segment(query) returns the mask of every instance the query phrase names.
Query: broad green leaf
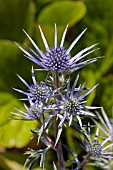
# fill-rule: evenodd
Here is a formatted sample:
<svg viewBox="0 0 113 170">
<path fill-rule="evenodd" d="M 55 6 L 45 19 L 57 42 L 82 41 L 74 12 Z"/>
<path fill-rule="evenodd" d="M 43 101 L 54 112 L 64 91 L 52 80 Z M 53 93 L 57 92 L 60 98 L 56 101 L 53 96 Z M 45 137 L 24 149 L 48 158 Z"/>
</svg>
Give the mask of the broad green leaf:
<svg viewBox="0 0 113 170">
<path fill-rule="evenodd" d="M 17 77 L 16 74 L 20 74 L 21 76 L 26 77 L 26 80 L 31 79 L 31 69 L 32 63 L 28 60 L 25 57 L 20 50 L 15 44 L 14 42 L 5 40 L 1 40 L 0 43 L 0 89 L 3 91 L 8 91 L 12 92 L 12 87 L 17 87 L 17 83 L 19 85 L 20 83 L 20 89 L 22 84 L 20 82 Z M 18 79 L 18 83 L 17 81 Z"/>
<path fill-rule="evenodd" d="M 112 79 L 113 51 L 113 25 L 112 21 L 113 15 L 113 5 L 112 0 L 107 0 L 109 1 L 104 2 L 101 0 L 88 0 L 86 1 L 87 9 L 87 14 L 84 18 L 84 19 L 81 23 L 76 26 L 76 31 L 78 28 L 78 30 L 83 28 L 83 25 L 86 25 L 88 29 L 86 35 L 85 33 L 86 38 L 84 40 L 84 37 L 80 43 L 81 43 L 78 47 L 78 49 L 83 47 L 88 46 L 95 43 L 99 43 L 98 47 L 100 47 L 100 49 L 92 54 L 92 57 L 104 56 L 103 58 L 99 59 L 94 63 L 82 69 L 82 73 L 84 74 L 84 81 L 85 79 L 87 84 L 88 84 L 94 80 L 95 80 L 96 83 L 99 83 L 99 85 L 96 89 L 96 98 L 93 97 L 93 105 L 97 106 L 101 106 L 105 108 L 105 111 L 109 114 L 111 114 L 113 101 L 112 92 L 113 88 L 112 87 Z M 89 75 L 89 70 L 91 70 L 93 75 Z M 73 28 L 73 31 L 75 31 L 75 28 Z M 93 17 L 93 22 L 92 20 Z"/>
<path fill-rule="evenodd" d="M 113 88 L 113 77 L 111 76 L 105 76 L 104 78 L 100 79 L 100 85 L 98 86 L 95 100 L 95 105 L 99 105 L 103 107 L 104 107 L 106 113 L 111 117 L 113 102 L 113 92 L 112 94 Z"/>
<path fill-rule="evenodd" d="M 23 166 L 15 161 L 9 160 L 6 158 L 0 155 L 0 167 L 4 169 L 5 170 L 5 169 L 10 170 L 16 170 L 14 169 L 19 170 L 23 170 L 21 169 L 26 170 Z"/>
<path fill-rule="evenodd" d="M 91 0 L 93 1 L 87 0 L 86 3 L 88 7 L 90 13 L 89 18 L 93 16 L 94 16 L 96 20 L 99 24 L 100 21 L 100 25 L 103 25 L 107 31 L 110 36 L 111 32 L 113 32 L 113 25 L 112 21 L 113 13 L 113 5 L 112 0 L 109 0 L 105 2 L 105 0 L 103 3 L 103 0 Z M 92 22 L 93 24 L 96 22 Z M 94 6 L 91 5 L 94 4 Z M 94 7 L 95 5 L 95 9 Z M 91 12 L 92 10 L 92 14 Z"/>
<path fill-rule="evenodd" d="M 75 24 L 81 19 L 83 18 L 86 12 L 86 8 L 85 4 L 81 1 L 82 2 L 66 1 L 55 1 L 51 3 L 50 4 L 45 6 L 41 11 L 37 17 L 36 31 L 34 37 L 38 45 L 41 49 L 45 50 L 41 37 L 39 32 L 38 25 L 39 24 L 40 24 L 42 29 L 44 33 L 48 43 L 51 48 L 53 48 L 54 44 L 54 26 L 55 22 L 57 24 L 58 40 L 58 46 L 61 40 L 61 37 L 66 26 L 69 22 L 69 27 L 73 26 Z"/>
<path fill-rule="evenodd" d="M 16 156 L 15 158 L 15 150 L 14 152 L 15 149 L 13 148 L 14 149 L 4 150 L 5 151 L 0 153 L 0 158 L 1 156 L 9 160 L 12 160 L 19 163 L 19 164 L 24 165 L 26 158 L 27 157 L 23 154 L 22 153 L 21 151 L 20 153 L 20 148 L 16 148 Z M 6 148 L 2 146 L 4 149 Z"/>
<path fill-rule="evenodd" d="M 103 58 L 98 60 L 95 65 L 94 64 L 92 68 L 92 65 L 88 66 L 90 69 L 94 70 L 94 72 L 98 74 L 98 77 L 100 77 L 107 73 L 112 68 L 113 60 L 112 62 L 113 48 L 112 44 L 113 42 L 113 26 L 112 22 L 113 14 L 113 5 L 112 0 L 108 0 L 108 1 L 103 3 L 103 0 L 91 0 L 93 1 L 88 0 L 86 1 L 87 9 L 87 14 L 84 18 L 83 22 L 79 23 L 77 27 L 79 29 L 83 27 L 83 25 L 86 25 L 88 29 L 85 40 L 85 42 L 83 38 L 82 44 L 84 44 L 87 46 L 88 46 L 92 43 L 99 43 L 98 47 L 100 47 L 100 51 L 99 49 L 98 51 L 93 53 L 92 56 L 106 56 Z M 94 5 L 94 6 L 92 5 L 93 3 Z M 93 22 L 92 20 L 93 17 Z"/>
<path fill-rule="evenodd" d="M 0 155 L 0 167 L 4 169 L 5 170 L 5 169 L 10 170 L 22 170 L 23 168 L 23 166 L 15 161 L 9 160 L 6 158 Z M 24 170 L 25 170 L 25 169 L 24 168 Z"/>
<path fill-rule="evenodd" d="M 91 70 L 87 70 L 85 73 L 84 69 L 80 72 L 82 73 L 81 76 L 84 81 L 85 83 L 86 81 L 86 86 L 84 87 L 89 88 L 93 88 L 93 85 L 94 87 L 97 83 L 96 80 L 96 76 L 94 76 L 94 74 Z M 94 90 L 87 96 L 87 101 L 88 101 L 86 105 L 92 105 L 94 99 L 96 94 L 96 90 L 98 89 L 98 85 L 95 90 L 94 88 Z"/>
<path fill-rule="evenodd" d="M 109 40 L 108 45 L 106 49 L 105 57 L 102 59 L 102 63 L 100 68 L 100 72 L 99 70 L 97 71 L 101 73 L 101 75 L 107 74 L 105 73 L 108 72 L 111 67 L 112 69 L 113 63 L 113 44 L 112 46 L 113 42 L 113 37 L 112 35 L 111 40 Z"/>
<path fill-rule="evenodd" d="M 112 170 L 113 168 L 113 160 L 111 160 L 110 165 L 109 164 L 110 170 Z"/>
<path fill-rule="evenodd" d="M 36 0 L 36 3 L 37 9 L 42 7 L 42 6 L 47 4 L 53 1 L 54 0 Z"/>
<path fill-rule="evenodd" d="M 88 165 L 86 165 L 86 168 L 89 170 L 100 170 L 100 169 L 94 166 Z"/>
<path fill-rule="evenodd" d="M 23 40 L 25 37 L 22 31 L 22 27 L 23 28 L 28 30 L 31 26 L 32 22 L 33 24 L 33 20 L 35 13 L 35 7 L 32 1 L 28 0 L 0 0 L 0 34 L 0 39 L 8 39 L 16 41 L 23 41 Z"/>
<path fill-rule="evenodd" d="M 17 162 L 6 158 L 0 155 L 0 168 L 3 168 L 3 170 L 27 170 L 27 168 L 26 168 L 22 165 Z M 34 168 L 36 169 L 32 169 L 35 170 L 41 170 L 41 168 Z"/>
<path fill-rule="evenodd" d="M 80 1 L 79 2 L 69 1 L 57 1 L 55 2 L 54 2 L 44 8 L 40 13 L 37 19 L 37 22 L 42 25 L 53 25 L 55 23 L 60 26 L 65 25 L 69 23 L 71 25 L 72 25 L 76 24 L 79 20 L 83 18 L 86 12 L 86 7 L 84 3 Z"/>
<path fill-rule="evenodd" d="M 13 117 L 11 113 L 12 112 L 14 111 L 14 108 L 24 109 L 22 108 L 22 104 L 14 97 L 10 94 L 1 92 L 0 95 L 0 144 L 1 146 L 10 147 L 22 147 L 26 145 L 29 142 L 32 135 L 32 132 L 31 134 L 30 129 L 34 129 L 36 126 L 36 122 L 34 121 L 28 121 L 12 120 L 9 118 Z"/>
</svg>

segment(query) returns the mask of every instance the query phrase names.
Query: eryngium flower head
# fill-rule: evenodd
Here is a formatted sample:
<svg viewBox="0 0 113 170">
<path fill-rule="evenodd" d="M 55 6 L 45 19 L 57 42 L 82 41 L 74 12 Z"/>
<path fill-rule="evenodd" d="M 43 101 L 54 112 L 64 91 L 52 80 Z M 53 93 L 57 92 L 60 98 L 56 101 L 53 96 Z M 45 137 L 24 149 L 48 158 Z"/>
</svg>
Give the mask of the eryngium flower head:
<svg viewBox="0 0 113 170">
<path fill-rule="evenodd" d="M 21 115 L 22 119 L 31 120 L 36 120 L 44 115 L 44 108 L 42 104 L 41 105 L 33 103 L 34 102 L 30 101 L 30 107 L 28 107 L 25 103 L 24 106 L 26 110 L 27 111 L 18 110 L 20 109 L 15 108 L 17 112 L 13 112 L 12 114 L 13 114 L 20 117 Z"/>
<path fill-rule="evenodd" d="M 113 143 L 113 117 L 109 118 L 104 109 L 102 107 L 101 109 L 101 113 L 103 114 L 101 114 L 98 112 L 96 112 L 97 115 L 101 123 L 100 123 L 96 120 L 93 119 L 94 122 L 98 125 L 102 132 L 102 137 L 104 138 L 108 137 L 112 135 L 112 138 L 110 138 L 110 142 L 111 140 Z"/>
<path fill-rule="evenodd" d="M 108 159 L 104 158 L 99 158 L 98 160 L 91 162 L 93 163 L 88 163 L 89 166 L 94 166 L 102 168 L 100 169 L 108 170 L 112 170 L 113 168 L 113 159 L 112 158 Z"/>
<path fill-rule="evenodd" d="M 47 85 L 47 82 L 42 82 L 38 83 L 36 80 L 35 76 L 34 75 L 34 71 L 32 68 L 32 75 L 33 85 L 31 86 L 21 77 L 18 75 L 18 76 L 23 83 L 27 86 L 28 90 L 28 92 L 25 92 L 21 90 L 15 88 L 13 89 L 27 96 L 27 98 L 21 100 L 30 100 L 36 102 L 34 103 L 39 103 L 45 101 L 47 101 L 50 96 L 51 96 L 53 92 L 50 86 Z"/>
<path fill-rule="evenodd" d="M 79 76 L 78 74 L 76 78 L 73 86 L 71 90 L 70 87 L 70 81 L 69 81 L 67 86 L 66 93 L 64 94 L 60 94 L 61 96 L 61 100 L 59 102 L 61 111 L 62 109 L 64 113 L 64 117 L 63 119 L 67 118 L 68 117 L 70 121 L 70 124 L 74 116 L 75 117 L 78 119 L 80 126 L 82 126 L 82 122 L 81 121 L 80 116 L 93 116 L 95 115 L 87 110 L 90 109 L 95 109 L 99 107 L 87 106 L 86 107 L 85 103 L 88 102 L 83 99 L 88 95 L 95 89 L 97 85 L 96 85 L 92 88 L 90 89 L 86 92 L 80 95 L 80 94 L 83 90 L 85 85 L 85 83 L 80 87 L 76 88 L 77 84 Z"/>
<path fill-rule="evenodd" d="M 72 57 L 71 57 L 70 53 L 73 48 L 78 41 L 84 33 L 85 33 L 86 29 L 77 37 L 67 49 L 64 48 L 64 43 L 68 27 L 68 25 L 66 28 L 63 33 L 60 45 L 57 44 L 57 29 L 55 24 L 54 41 L 54 47 L 52 48 L 49 47 L 45 37 L 40 26 L 39 27 L 39 28 L 41 35 L 46 51 L 45 53 L 40 50 L 39 48 L 27 33 L 24 31 L 26 35 L 36 50 L 36 53 L 34 50 L 27 46 L 30 52 L 27 51 L 23 48 L 17 44 L 19 48 L 23 51 L 26 57 L 40 66 L 45 70 L 49 70 L 53 72 L 59 72 L 68 71 L 68 73 L 70 73 L 79 69 L 88 64 L 96 61 L 97 59 L 98 58 L 89 59 L 85 61 L 80 61 L 89 54 L 95 51 L 97 49 L 90 50 L 98 44 L 96 44 L 92 45 L 82 50 L 76 54 Z"/>
<path fill-rule="evenodd" d="M 88 153 L 92 156 L 90 158 L 94 160 L 98 160 L 100 158 L 106 158 L 110 159 L 108 158 L 113 158 L 113 152 L 111 152 L 111 148 L 113 145 L 113 143 L 109 142 L 109 141 L 112 136 L 107 137 L 105 140 L 102 140 L 101 138 L 101 142 L 98 141 L 99 129 L 100 128 L 97 128 L 96 133 L 94 139 L 94 141 L 91 141 L 90 134 L 88 134 L 89 136 L 89 142 L 86 142 L 86 140 L 84 140 L 84 147 L 87 153 Z M 105 143 L 106 145 L 104 148 Z"/>
</svg>

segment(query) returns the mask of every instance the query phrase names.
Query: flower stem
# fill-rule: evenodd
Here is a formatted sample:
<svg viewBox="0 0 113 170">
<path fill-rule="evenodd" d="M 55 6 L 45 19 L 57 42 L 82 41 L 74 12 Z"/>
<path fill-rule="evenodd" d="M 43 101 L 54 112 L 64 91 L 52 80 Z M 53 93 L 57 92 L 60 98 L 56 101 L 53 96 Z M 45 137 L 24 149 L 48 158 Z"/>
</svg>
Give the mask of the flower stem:
<svg viewBox="0 0 113 170">
<path fill-rule="evenodd" d="M 56 150 L 58 161 L 59 169 L 61 170 L 65 170 L 65 167 L 63 154 L 61 141 L 60 138 L 56 146 Z M 55 134 L 55 138 L 57 138 L 58 122 L 55 118 L 54 120 L 54 126 Z"/>
<path fill-rule="evenodd" d="M 84 168 L 90 157 L 91 156 L 89 152 L 85 157 L 83 161 L 81 163 L 79 167 L 79 169 L 82 169 L 80 170 L 84 169 Z"/>
<path fill-rule="evenodd" d="M 60 170 L 65 170 L 65 166 L 63 153 L 62 146 L 60 138 L 59 139 L 59 140 L 57 144 L 56 145 L 56 150 L 58 161 L 58 165 Z M 55 88 L 55 90 L 58 90 L 59 84 L 58 73 L 53 73 L 53 79 L 54 83 L 53 81 Z M 54 126 L 55 140 L 57 137 L 58 129 L 59 119 L 58 121 L 56 116 L 55 115 L 54 122 Z M 56 94 L 57 98 L 58 98 L 58 97 Z M 57 102 L 56 100 L 55 102 Z"/>
</svg>

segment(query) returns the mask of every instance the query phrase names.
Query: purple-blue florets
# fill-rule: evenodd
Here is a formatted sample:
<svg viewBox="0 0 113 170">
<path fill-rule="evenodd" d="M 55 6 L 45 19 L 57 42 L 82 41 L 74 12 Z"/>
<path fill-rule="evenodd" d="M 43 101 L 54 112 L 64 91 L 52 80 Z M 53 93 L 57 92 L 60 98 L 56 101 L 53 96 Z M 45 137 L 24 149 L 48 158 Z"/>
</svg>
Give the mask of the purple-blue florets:
<svg viewBox="0 0 113 170">
<path fill-rule="evenodd" d="M 64 49 L 60 47 L 58 48 L 59 47 L 51 49 L 48 51 L 47 51 L 46 55 L 47 59 L 43 61 L 43 63 L 48 69 L 53 71 L 54 72 L 60 72 L 65 70 L 69 68 L 70 66 L 69 62 L 70 58 L 70 55 L 68 54 L 66 54 L 66 50 L 64 50 Z"/>
</svg>

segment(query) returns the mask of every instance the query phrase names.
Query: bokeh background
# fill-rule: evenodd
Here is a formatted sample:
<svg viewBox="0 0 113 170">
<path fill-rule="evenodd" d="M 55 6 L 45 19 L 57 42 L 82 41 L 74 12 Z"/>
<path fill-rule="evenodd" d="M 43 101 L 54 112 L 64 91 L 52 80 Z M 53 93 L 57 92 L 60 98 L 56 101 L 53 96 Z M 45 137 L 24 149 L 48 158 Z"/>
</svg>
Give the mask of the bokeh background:
<svg viewBox="0 0 113 170">
<path fill-rule="evenodd" d="M 72 55 L 76 53 L 80 50 L 95 43 L 99 43 L 100 50 L 96 51 L 87 58 L 102 56 L 104 56 L 95 63 L 89 65 L 79 71 L 80 75 L 80 81 L 82 82 L 86 81 L 87 87 L 91 87 L 98 83 L 100 84 L 95 91 L 88 98 L 88 103 L 92 105 L 103 106 L 109 117 L 112 115 L 113 97 L 113 1 L 109 0 L 105 1 L 101 0 L 56 0 L 0 0 L 0 170 L 22 170 L 26 157 L 23 153 L 30 147 L 33 148 L 37 148 L 36 141 L 35 139 L 31 140 L 32 133 L 29 130 L 36 127 L 36 122 L 15 121 L 10 119 L 12 117 L 11 112 L 13 112 L 15 107 L 21 108 L 23 107 L 22 103 L 17 99 L 21 97 L 21 95 L 11 89 L 13 87 L 25 90 L 25 86 L 21 83 L 16 74 L 18 74 L 24 78 L 27 82 L 31 83 L 31 67 L 37 68 L 39 67 L 24 57 L 22 53 L 15 44 L 15 41 L 22 45 L 25 43 L 31 45 L 22 30 L 22 28 L 26 30 L 42 50 L 45 50 L 40 36 L 38 26 L 40 24 L 47 39 L 49 46 L 53 47 L 54 23 L 57 23 L 58 33 L 58 40 L 60 41 L 61 36 L 65 27 L 69 22 L 69 27 L 65 43 L 65 47 L 68 47 L 69 45 L 80 32 L 86 28 L 88 28 L 85 34 L 77 44 L 75 48 L 72 51 Z M 79 152 L 77 141 L 74 141 L 76 134 L 71 127 L 68 132 L 63 132 L 68 145 Z M 47 164 L 46 169 L 49 170 L 53 168 L 51 168 L 53 157 L 56 159 L 53 152 L 51 155 L 47 154 Z M 44 80 L 47 74 L 39 71 L 36 75 L 38 81 Z M 72 82 L 76 76 L 76 72 L 72 76 Z M 94 170 L 98 168 L 89 167 L 88 170 Z M 66 159 L 69 158 L 67 154 Z"/>
</svg>

